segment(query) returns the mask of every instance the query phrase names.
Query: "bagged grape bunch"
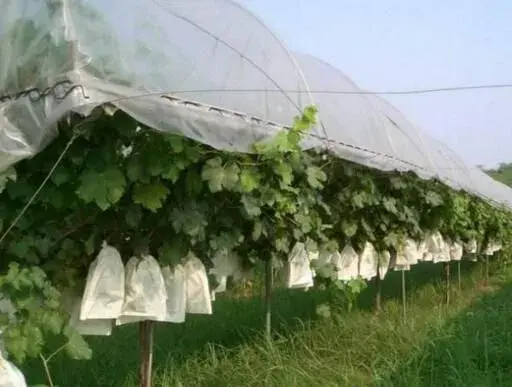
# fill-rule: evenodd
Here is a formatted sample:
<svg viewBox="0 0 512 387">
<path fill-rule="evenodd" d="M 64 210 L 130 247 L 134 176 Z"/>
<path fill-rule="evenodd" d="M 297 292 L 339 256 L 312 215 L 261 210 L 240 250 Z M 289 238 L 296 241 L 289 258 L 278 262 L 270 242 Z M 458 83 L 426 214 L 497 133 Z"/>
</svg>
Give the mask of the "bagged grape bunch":
<svg viewBox="0 0 512 387">
<path fill-rule="evenodd" d="M 302 243 L 296 243 L 290 254 L 285 266 L 286 272 L 286 284 L 288 288 L 308 288 L 313 286 L 313 274 L 310 267 L 310 260 L 304 244 Z"/>
<path fill-rule="evenodd" d="M 119 252 L 113 247 L 104 242 L 102 248 L 95 261 L 90 265 L 80 309 L 80 320 L 115 319 L 120 315 L 123 306 L 125 291 L 125 279 L 124 266 Z"/>
<path fill-rule="evenodd" d="M 3 357 L 0 352 L 0 387 L 27 387 L 26 381 L 24 376 L 20 370 L 12 363 Z"/>
<path fill-rule="evenodd" d="M 184 269 L 186 285 L 186 313 L 193 314 L 212 314 L 211 295 L 209 287 L 209 283 L 205 267 L 201 261 L 196 256 L 191 253 L 189 253 L 186 258 Z"/>
<path fill-rule="evenodd" d="M 126 266 L 125 293 L 125 298 L 121 316 L 116 320 L 117 325 L 147 320 L 158 321 L 163 321 L 166 317 L 167 291 L 161 268 L 157 260 L 150 255 L 145 255 L 140 258 L 136 257 L 131 257 Z"/>
</svg>

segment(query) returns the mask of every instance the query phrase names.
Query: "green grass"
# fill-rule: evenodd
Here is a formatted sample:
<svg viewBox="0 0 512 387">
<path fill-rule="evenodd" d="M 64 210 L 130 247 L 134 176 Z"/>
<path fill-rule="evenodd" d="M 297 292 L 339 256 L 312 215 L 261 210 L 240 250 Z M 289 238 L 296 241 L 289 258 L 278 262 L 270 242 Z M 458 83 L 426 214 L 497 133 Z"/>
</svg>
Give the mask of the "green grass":
<svg viewBox="0 0 512 387">
<path fill-rule="evenodd" d="M 263 323 L 263 305 L 260 297 L 246 301 L 240 301 L 218 298 L 213 316 L 191 316 L 183 325 L 161 325 L 157 327 L 155 339 L 155 386 L 451 386 L 512 386 L 512 271 L 492 276 L 489 289 L 481 286 L 482 272 L 478 264 L 465 265 L 462 292 L 458 292 L 455 274 L 450 306 L 445 306 L 440 265 L 422 264 L 407 275 L 408 287 L 407 321 L 402 320 L 400 273 L 392 273 L 383 284 L 384 308 L 377 316 L 370 310 L 374 291 L 371 286 L 359 297 L 357 309 L 350 313 L 335 313 L 329 319 L 317 317 L 315 307 L 327 299 L 327 292 L 276 291 L 274 320 L 276 336 L 271 345 L 262 339 Z M 90 339 L 96 356 L 89 362 L 74 362 L 58 355 L 50 364 L 55 383 L 61 386 L 87 387 L 100 386 L 131 387 L 137 385 L 138 353 L 136 326 L 119 328 L 112 337 Z M 25 366 L 25 373 L 32 384 L 44 382 L 41 365 L 35 361 Z"/>
</svg>

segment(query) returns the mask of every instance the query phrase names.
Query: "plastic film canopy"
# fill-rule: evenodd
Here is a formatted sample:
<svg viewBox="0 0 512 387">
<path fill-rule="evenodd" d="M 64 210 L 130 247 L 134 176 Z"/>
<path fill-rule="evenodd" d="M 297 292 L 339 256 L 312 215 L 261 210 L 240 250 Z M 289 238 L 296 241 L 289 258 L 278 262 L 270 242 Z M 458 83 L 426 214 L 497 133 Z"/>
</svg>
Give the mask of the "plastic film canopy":
<svg viewBox="0 0 512 387">
<path fill-rule="evenodd" d="M 279 128 L 264 124 L 261 120 L 282 124 L 290 124 L 295 116 L 313 102 L 308 96 L 306 84 L 294 59 L 283 44 L 256 18 L 241 7 L 228 1 L 212 0 L 179 1 L 147 0 L 108 1 L 90 0 L 3 0 L 0 19 L 0 95 L 14 94 L 35 86 L 44 89 L 62 80 L 70 80 L 71 84 L 59 86 L 53 93 L 62 98 L 49 98 L 36 102 L 25 97 L 2 103 L 0 123 L 0 150 L 3 154 L 2 166 L 16 159 L 35 155 L 54 134 L 52 125 L 70 109 L 86 111 L 105 102 L 113 103 L 143 123 L 160 130 L 179 133 L 217 148 L 246 151 L 254 141 L 271 135 Z M 282 90 L 302 91 L 290 96 Z M 161 95 L 172 95 L 172 100 L 166 99 Z M 119 20 L 119 8 L 124 16 Z"/>
<path fill-rule="evenodd" d="M 328 146 L 340 157 L 382 170 L 413 170 L 424 178 L 437 177 L 453 188 L 461 188 L 490 200 L 512 205 L 512 190 L 496 182 L 482 172 L 468 167 L 449 149 L 416 128 L 397 110 L 380 98 L 369 95 L 357 95 L 360 89 L 337 69 L 306 55 L 293 56 L 282 42 L 257 18 L 238 4 L 227 0 L 3 0 L 0 16 L 0 169 L 37 153 L 56 136 L 55 123 L 71 110 L 88 114 L 95 106 L 110 102 L 144 124 L 161 131 L 178 133 L 219 149 L 248 151 L 255 141 L 270 137 L 287 125 L 309 104 L 317 104 L 322 123 L 303 144 L 305 148 Z M 311 98 L 309 87 L 316 90 L 354 91 L 356 95 L 316 94 Z"/>
<path fill-rule="evenodd" d="M 330 141 L 331 148 L 339 157 L 381 170 L 412 170 L 423 178 L 438 178 L 453 189 L 462 189 L 488 200 L 512 207 L 512 189 L 496 181 L 477 168 L 468 165 L 445 144 L 431 137 L 425 132 L 411 124 L 403 114 L 388 102 L 376 95 L 366 94 L 339 70 L 324 62 L 307 54 L 294 53 L 298 63 L 307 79 L 320 114 L 321 123 Z M 346 94 L 330 93 L 322 93 L 321 90 L 341 91 Z"/>
</svg>

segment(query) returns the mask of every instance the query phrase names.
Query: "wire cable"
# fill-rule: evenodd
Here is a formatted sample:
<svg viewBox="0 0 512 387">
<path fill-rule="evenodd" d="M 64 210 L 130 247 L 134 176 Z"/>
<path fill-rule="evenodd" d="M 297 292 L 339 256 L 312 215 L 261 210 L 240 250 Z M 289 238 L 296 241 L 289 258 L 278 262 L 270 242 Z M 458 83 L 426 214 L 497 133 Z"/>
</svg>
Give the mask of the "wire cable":
<svg viewBox="0 0 512 387">
<path fill-rule="evenodd" d="M 222 92 L 231 93 L 229 92 L 238 93 L 264 92 L 267 93 L 271 92 L 278 93 L 297 93 L 302 94 L 306 93 L 315 94 L 366 95 L 400 95 L 423 94 L 439 93 L 480 90 L 507 89 L 512 89 L 512 83 L 505 83 L 501 84 L 489 84 L 462 86 L 444 87 L 424 89 L 398 90 L 381 91 L 359 90 L 307 90 L 265 89 L 199 89 L 189 90 L 171 91 L 170 94 L 201 93 L 217 93 Z"/>
</svg>

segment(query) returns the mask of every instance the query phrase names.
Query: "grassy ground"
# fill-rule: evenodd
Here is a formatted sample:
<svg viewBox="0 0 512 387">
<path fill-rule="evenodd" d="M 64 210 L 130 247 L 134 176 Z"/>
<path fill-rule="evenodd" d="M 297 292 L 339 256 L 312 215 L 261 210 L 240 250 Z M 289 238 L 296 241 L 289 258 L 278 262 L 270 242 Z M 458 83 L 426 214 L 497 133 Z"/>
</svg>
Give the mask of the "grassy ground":
<svg viewBox="0 0 512 387">
<path fill-rule="evenodd" d="M 512 386 L 512 270 L 491 277 L 490 287 L 482 287 L 482 271 L 478 265 L 465 266 L 462 292 L 458 292 L 455 274 L 452 298 L 449 307 L 444 304 L 444 288 L 441 282 L 441 265 L 423 264 L 407 275 L 408 305 L 406 322 L 402 320 L 400 273 L 392 273 L 383 284 L 384 305 L 381 314 L 375 315 L 371 310 L 374 289 L 370 287 L 359 297 L 357 309 L 349 313 L 336 313 L 330 318 L 321 318 L 315 314 L 316 306 L 326 300 L 326 292 L 278 291 L 275 297 L 275 339 L 271 345 L 261 338 L 263 327 L 263 306 L 260 298 L 242 301 L 218 298 L 213 316 L 191 316 L 185 325 L 158 325 L 155 340 L 156 386 L 408 386 L 476 386 Z M 74 362 L 57 356 L 50 364 L 55 383 L 60 386 L 89 387 L 99 386 L 128 387 L 136 386 L 138 354 L 136 328 L 128 326 L 118 329 L 112 337 L 90 340 L 95 352 L 94 360 L 86 362 Z M 41 365 L 34 361 L 23 369 L 32 384 L 44 381 Z"/>
</svg>

